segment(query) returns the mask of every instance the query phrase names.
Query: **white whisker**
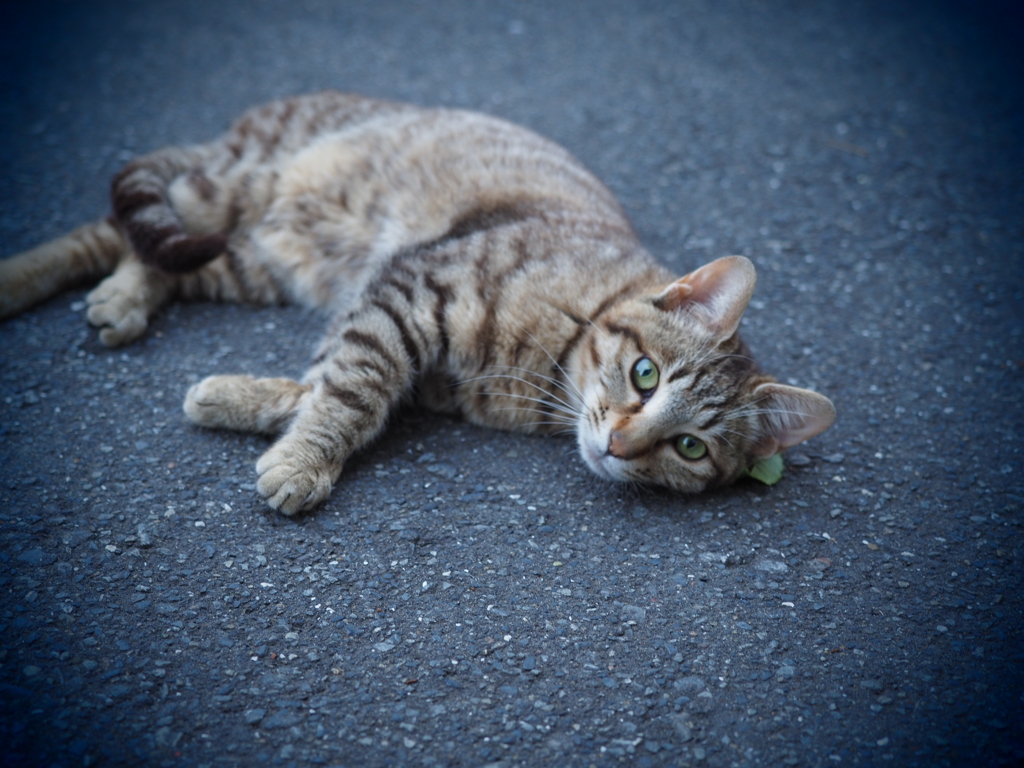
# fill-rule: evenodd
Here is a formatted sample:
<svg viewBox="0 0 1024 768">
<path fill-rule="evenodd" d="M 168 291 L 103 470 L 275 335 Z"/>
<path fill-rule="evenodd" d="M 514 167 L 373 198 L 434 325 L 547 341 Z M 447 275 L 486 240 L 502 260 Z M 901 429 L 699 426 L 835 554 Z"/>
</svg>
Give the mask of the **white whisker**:
<svg viewBox="0 0 1024 768">
<path fill-rule="evenodd" d="M 520 372 L 526 375 L 535 377 L 547 382 L 556 387 L 571 398 L 577 398 L 577 393 L 567 388 L 562 382 L 555 378 L 536 371 L 521 367 L 509 366 L 501 366 L 493 365 L 490 370 L 499 371 L 503 369 L 514 372 Z M 494 373 L 497 376 L 509 376 L 509 374 Z M 532 386 L 537 386 L 534 382 L 529 382 Z"/>
<path fill-rule="evenodd" d="M 553 424 L 555 422 L 575 427 L 577 424 L 577 420 L 569 415 L 556 412 L 551 412 L 544 415 L 551 419 Z M 531 407 L 510 405 L 493 408 L 494 412 L 500 412 L 513 411 L 517 412 L 537 414 L 536 409 Z"/>
<path fill-rule="evenodd" d="M 551 431 L 549 434 L 553 436 L 571 435 L 575 434 L 575 429 L 572 427 L 567 427 L 563 429 Z M 527 423 L 525 426 L 535 427 L 546 426 L 552 426 L 559 425 L 559 422 L 539 421 L 536 421 Z"/>
<path fill-rule="evenodd" d="M 461 384 L 484 380 L 504 380 L 517 381 L 532 387 L 567 406 L 571 407 L 576 403 L 567 401 L 556 394 L 525 377 L 506 373 L 494 372 L 462 380 Z M 556 386 L 574 401 L 577 399 L 575 393 L 568 390 L 555 379 L 521 368 L 505 367 L 512 371 L 521 371 L 526 374 L 542 379 Z"/>
<path fill-rule="evenodd" d="M 572 418 L 574 423 L 578 415 L 576 411 L 566 406 L 557 404 L 545 399 L 532 397 L 513 393 L 503 392 L 493 392 L 483 391 L 480 393 L 487 396 L 504 397 L 536 403 L 546 406 L 553 412 L 562 413 Z M 519 410 L 535 411 L 536 409 L 523 408 Z"/>
<path fill-rule="evenodd" d="M 531 333 L 520 325 L 520 330 L 536 344 L 552 362 L 555 367 L 562 375 L 566 383 L 570 385 L 582 402 L 583 397 L 583 393 L 578 387 L 568 374 L 562 367 L 557 360 Z"/>
</svg>

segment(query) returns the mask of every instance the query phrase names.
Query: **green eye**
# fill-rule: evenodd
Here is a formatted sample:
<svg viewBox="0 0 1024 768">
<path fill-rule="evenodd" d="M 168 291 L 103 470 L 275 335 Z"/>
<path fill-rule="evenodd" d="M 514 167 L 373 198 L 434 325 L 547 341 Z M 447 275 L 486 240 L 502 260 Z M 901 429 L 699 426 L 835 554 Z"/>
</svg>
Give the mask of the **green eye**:
<svg viewBox="0 0 1024 768">
<path fill-rule="evenodd" d="M 689 460 L 697 460 L 703 458 L 707 453 L 707 447 L 705 443 L 699 439 L 691 435 L 683 435 L 676 440 L 676 449 L 681 456 Z"/>
<path fill-rule="evenodd" d="M 631 374 L 632 381 L 637 390 L 643 393 L 648 393 L 654 390 L 657 386 L 659 382 L 659 373 L 658 369 L 652 361 L 646 357 L 642 357 L 634 364 Z"/>
</svg>

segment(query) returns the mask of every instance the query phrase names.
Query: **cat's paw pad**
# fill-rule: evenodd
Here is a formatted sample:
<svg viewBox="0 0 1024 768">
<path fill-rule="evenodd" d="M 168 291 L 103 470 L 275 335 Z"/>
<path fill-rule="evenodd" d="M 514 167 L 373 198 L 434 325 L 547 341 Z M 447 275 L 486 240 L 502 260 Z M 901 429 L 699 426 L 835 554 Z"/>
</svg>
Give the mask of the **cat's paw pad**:
<svg viewBox="0 0 1024 768">
<path fill-rule="evenodd" d="M 266 500 L 270 507 L 288 515 L 311 509 L 321 503 L 328 497 L 340 471 L 334 472 L 329 468 L 305 462 L 294 452 L 282 447 L 274 446 L 258 460 L 256 468 L 259 475 L 257 490 Z"/>
<path fill-rule="evenodd" d="M 128 343 L 143 335 L 148 325 L 147 310 L 143 302 L 122 290 L 109 278 L 87 295 L 86 300 L 88 306 L 87 319 L 92 325 L 100 328 L 100 339 L 107 346 L 113 347 Z"/>
</svg>

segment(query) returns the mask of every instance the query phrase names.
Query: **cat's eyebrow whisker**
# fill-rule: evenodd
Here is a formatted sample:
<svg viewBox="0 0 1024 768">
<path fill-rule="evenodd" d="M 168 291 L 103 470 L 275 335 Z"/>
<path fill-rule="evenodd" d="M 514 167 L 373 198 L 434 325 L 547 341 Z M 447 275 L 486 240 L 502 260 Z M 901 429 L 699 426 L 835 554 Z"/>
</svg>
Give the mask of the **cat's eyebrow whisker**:
<svg viewBox="0 0 1024 768">
<path fill-rule="evenodd" d="M 695 359 L 691 364 L 694 369 L 713 364 L 723 359 L 736 358 L 742 359 L 754 362 L 754 358 L 749 355 L 734 353 L 717 353 L 717 345 L 710 340 L 703 343 L 696 353 Z"/>
<path fill-rule="evenodd" d="M 738 431 L 725 428 L 722 428 L 718 436 L 723 440 L 735 451 L 735 446 L 725 435 L 720 433 L 728 433 L 740 436 L 744 436 L 744 433 L 738 432 Z"/>
<path fill-rule="evenodd" d="M 711 365 L 723 360 L 735 358 L 752 362 L 756 362 L 752 356 L 732 353 L 733 354 L 722 354 L 710 357 L 704 364 L 707 365 Z"/>
<path fill-rule="evenodd" d="M 710 340 L 706 340 L 696 351 L 696 358 L 692 366 L 695 370 L 706 364 L 708 360 L 714 353 L 716 348 Z"/>
<path fill-rule="evenodd" d="M 754 362 L 753 358 L 747 355 L 735 354 L 715 354 L 715 350 L 710 350 L 705 354 L 692 366 L 696 368 L 712 366 L 724 360 L 735 358 Z"/>
</svg>

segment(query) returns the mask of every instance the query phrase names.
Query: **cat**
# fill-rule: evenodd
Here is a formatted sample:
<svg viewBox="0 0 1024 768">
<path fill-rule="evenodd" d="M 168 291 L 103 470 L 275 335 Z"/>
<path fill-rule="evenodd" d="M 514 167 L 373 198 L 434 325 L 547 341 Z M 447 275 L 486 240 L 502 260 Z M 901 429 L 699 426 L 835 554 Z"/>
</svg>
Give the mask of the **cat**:
<svg viewBox="0 0 1024 768">
<path fill-rule="evenodd" d="M 591 470 L 606 480 L 653 484 L 691 493 L 733 482 L 752 464 L 827 430 L 836 416 L 832 402 L 820 393 L 780 384 L 759 370 L 737 330 L 756 283 L 755 267 L 743 256 L 722 257 L 678 279 L 644 250 L 613 194 L 565 150 L 532 132 L 486 114 L 405 105 L 331 91 L 281 100 L 248 111 L 219 139 L 208 144 L 167 148 L 132 160 L 113 178 L 111 216 L 0 263 L 0 318 L 9 317 L 76 283 L 108 275 L 87 297 L 87 316 L 108 347 L 132 342 L 145 332 L 149 318 L 171 298 L 277 304 L 287 302 L 323 309 L 334 317 L 303 380 L 212 375 L 188 389 L 183 412 L 197 425 L 278 436 L 256 464 L 258 491 L 271 507 L 290 516 L 326 500 L 348 457 L 379 435 L 398 404 L 414 394 L 420 403 L 482 425 L 539 434 L 574 431 L 580 455 Z"/>
</svg>

